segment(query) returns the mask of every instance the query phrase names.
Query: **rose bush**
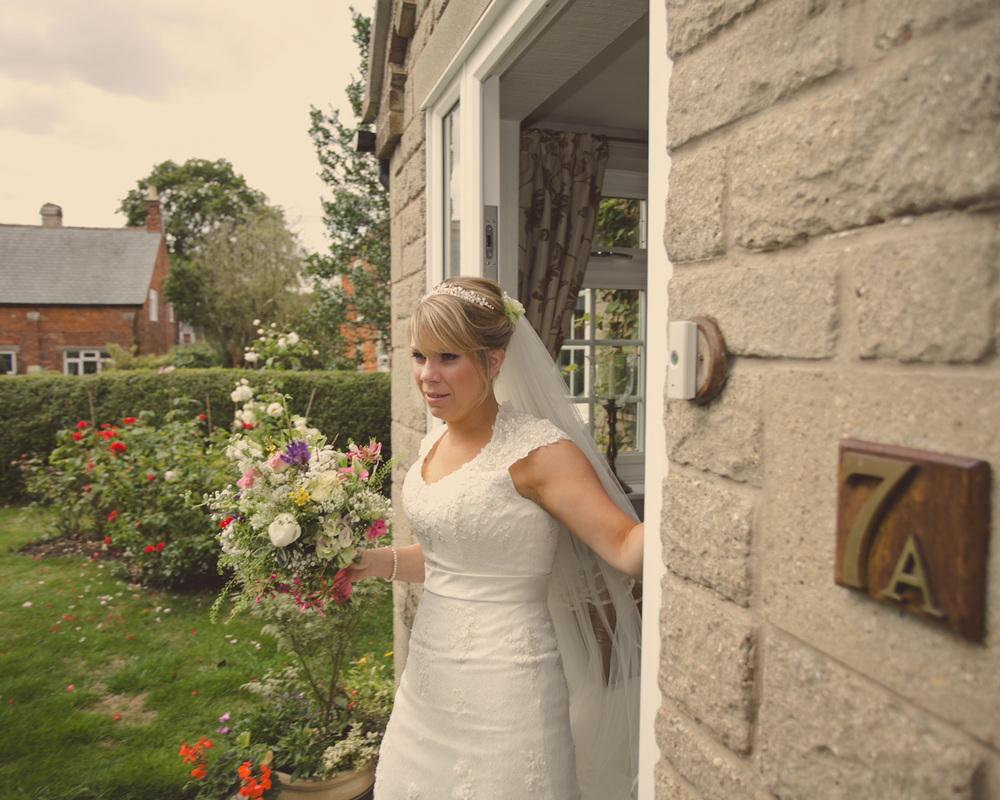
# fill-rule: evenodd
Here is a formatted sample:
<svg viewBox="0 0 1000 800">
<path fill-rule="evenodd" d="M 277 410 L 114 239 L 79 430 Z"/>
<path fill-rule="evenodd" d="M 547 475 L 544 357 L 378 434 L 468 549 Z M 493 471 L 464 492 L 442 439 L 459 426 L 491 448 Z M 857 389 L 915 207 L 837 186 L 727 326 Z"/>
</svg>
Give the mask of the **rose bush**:
<svg viewBox="0 0 1000 800">
<path fill-rule="evenodd" d="M 114 567 L 136 583 L 173 589 L 185 583 L 216 579 L 218 571 L 217 527 L 206 508 L 193 505 L 187 497 L 199 498 L 227 483 L 229 478 L 224 451 L 228 432 L 208 430 L 204 416 L 184 411 L 189 401 L 177 400 L 175 410 L 167 414 L 163 424 L 153 425 L 148 411 L 98 426 L 96 431 L 83 421 L 57 435 L 57 446 L 46 458 L 25 458 L 22 464 L 34 506 L 47 510 L 57 535 L 93 538 L 102 551 L 120 555 Z"/>
</svg>

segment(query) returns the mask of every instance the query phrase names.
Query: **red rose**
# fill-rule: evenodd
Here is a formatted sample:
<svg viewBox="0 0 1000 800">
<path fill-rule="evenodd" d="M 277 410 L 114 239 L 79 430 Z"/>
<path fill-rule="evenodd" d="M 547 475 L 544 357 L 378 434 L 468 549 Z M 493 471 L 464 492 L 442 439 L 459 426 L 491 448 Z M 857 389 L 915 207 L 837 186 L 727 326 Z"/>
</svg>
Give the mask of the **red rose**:
<svg viewBox="0 0 1000 800">
<path fill-rule="evenodd" d="M 116 519 L 118 515 L 116 510 L 113 510 L 108 516 L 107 518 L 108 522 L 112 522 Z"/>
<path fill-rule="evenodd" d="M 113 442 L 109 447 L 110 451 L 115 454 L 124 453 L 126 450 L 126 445 L 121 442 Z"/>
<path fill-rule="evenodd" d="M 243 429 L 252 429 L 256 426 L 252 423 L 243 422 L 242 425 Z"/>
<path fill-rule="evenodd" d="M 93 469 L 94 465 L 93 461 L 88 460 L 88 461 L 86 465 L 86 472 L 88 473 Z"/>
<path fill-rule="evenodd" d="M 77 428 L 82 431 L 83 430 L 87 429 L 89 426 L 87 422 L 82 420 L 77 423 Z"/>
<path fill-rule="evenodd" d="M 206 415 L 204 414 L 199 414 L 198 417 L 199 420 L 206 420 Z"/>
<path fill-rule="evenodd" d="M 111 537 L 105 537 L 105 544 L 109 545 L 113 542 L 112 541 Z"/>
<path fill-rule="evenodd" d="M 228 516 L 218 524 L 221 529 L 226 528 L 233 520 L 233 516 Z"/>
<path fill-rule="evenodd" d="M 72 433 L 72 437 L 75 441 L 79 441 L 83 438 L 81 433 L 79 431 Z"/>
<path fill-rule="evenodd" d="M 151 545 L 144 547 L 144 552 L 147 553 L 153 553 L 155 548 Z"/>
<path fill-rule="evenodd" d="M 147 475 L 147 482 L 150 482 L 154 480 L 155 476 L 154 474 L 149 474 L 151 475 Z"/>
<path fill-rule="evenodd" d="M 127 418 L 123 418 L 122 423 L 126 425 L 130 425 L 135 423 L 137 418 L 133 417 L 125 417 Z"/>
<path fill-rule="evenodd" d="M 155 549 L 157 553 L 161 552 L 165 545 L 165 542 L 161 542 L 156 545 Z"/>
<path fill-rule="evenodd" d="M 85 493 L 89 493 L 91 489 L 92 484 L 88 484 L 84 486 L 83 490 Z"/>
</svg>

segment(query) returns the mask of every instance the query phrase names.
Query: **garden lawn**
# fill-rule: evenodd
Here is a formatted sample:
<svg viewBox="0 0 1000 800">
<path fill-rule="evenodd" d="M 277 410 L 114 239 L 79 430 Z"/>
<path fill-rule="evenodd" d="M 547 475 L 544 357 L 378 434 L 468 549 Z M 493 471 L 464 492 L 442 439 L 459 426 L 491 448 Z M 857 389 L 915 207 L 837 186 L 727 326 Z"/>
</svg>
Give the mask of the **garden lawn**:
<svg viewBox="0 0 1000 800">
<path fill-rule="evenodd" d="M 56 800 L 103 798 L 122 800 L 193 798 L 196 787 L 178 753 L 182 740 L 192 744 L 204 735 L 222 745 L 219 716 L 251 707 L 253 697 L 239 686 L 261 677 L 266 669 L 288 662 L 288 655 L 277 652 L 273 638 L 260 636 L 261 621 L 248 616 L 213 625 L 208 617 L 214 595 L 157 593 L 129 586 L 109 575 L 109 564 L 80 558 L 38 559 L 15 552 L 41 532 L 16 509 L 0 510 L 0 783 L 5 797 Z M 386 656 L 392 648 L 391 595 L 375 613 L 365 619 L 355 638 L 356 655 Z"/>
</svg>

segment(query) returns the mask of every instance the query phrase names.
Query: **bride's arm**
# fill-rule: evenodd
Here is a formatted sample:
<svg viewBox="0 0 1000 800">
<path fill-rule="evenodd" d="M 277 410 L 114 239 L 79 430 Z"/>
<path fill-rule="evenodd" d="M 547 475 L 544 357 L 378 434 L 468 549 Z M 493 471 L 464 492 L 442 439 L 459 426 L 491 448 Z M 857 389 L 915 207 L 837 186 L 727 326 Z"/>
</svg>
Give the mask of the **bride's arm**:
<svg viewBox="0 0 1000 800">
<path fill-rule="evenodd" d="M 359 564 L 353 564 L 346 569 L 351 582 L 371 577 L 389 579 L 393 571 L 393 547 L 385 547 L 363 551 Z M 415 583 L 424 581 L 424 560 L 419 543 L 410 545 L 395 547 L 396 559 L 396 571 L 394 580 Z"/>
<path fill-rule="evenodd" d="M 643 524 L 633 522 L 608 496 L 587 458 L 572 441 L 561 441 L 535 450 L 510 468 L 510 473 L 519 494 L 537 503 L 595 551 L 614 568 L 641 581 L 643 552 Z"/>
</svg>

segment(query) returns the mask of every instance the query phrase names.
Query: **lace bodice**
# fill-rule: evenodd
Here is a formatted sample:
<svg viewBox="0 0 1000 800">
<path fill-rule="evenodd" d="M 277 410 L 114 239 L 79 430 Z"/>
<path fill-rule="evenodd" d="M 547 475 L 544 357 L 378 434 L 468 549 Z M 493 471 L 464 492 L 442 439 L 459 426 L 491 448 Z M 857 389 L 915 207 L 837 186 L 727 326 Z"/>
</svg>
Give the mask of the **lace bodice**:
<svg viewBox="0 0 1000 800">
<path fill-rule="evenodd" d="M 445 430 L 443 426 L 427 435 L 421 445 L 418 458 L 405 478 L 402 496 L 404 512 L 422 548 L 427 564 L 447 571 L 483 575 L 544 575 L 550 572 L 555 550 L 558 525 L 542 508 L 517 493 L 509 472 L 510 466 L 538 448 L 569 437 L 547 421 L 536 419 L 503 403 L 498 410 L 491 440 L 476 457 L 434 484 L 425 484 L 421 473 L 424 460 Z"/>
</svg>

